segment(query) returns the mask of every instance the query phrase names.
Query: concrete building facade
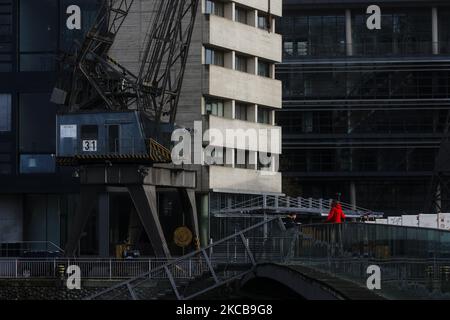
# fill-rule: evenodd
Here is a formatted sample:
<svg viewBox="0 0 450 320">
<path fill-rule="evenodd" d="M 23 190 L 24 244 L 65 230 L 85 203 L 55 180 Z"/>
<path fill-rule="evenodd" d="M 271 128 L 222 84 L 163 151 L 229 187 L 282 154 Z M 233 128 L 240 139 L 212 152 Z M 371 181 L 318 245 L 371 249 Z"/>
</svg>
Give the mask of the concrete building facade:
<svg viewBox="0 0 450 320">
<path fill-rule="evenodd" d="M 206 130 L 221 132 L 225 138 L 227 130 L 240 130 L 242 134 L 250 134 L 248 130 L 273 132 L 270 142 L 253 145 L 239 144 L 233 137 L 218 142 L 209 136 L 204 139 L 203 146 L 210 145 L 221 149 L 224 163 L 203 166 L 193 165 L 199 171 L 198 197 L 204 232 L 210 222 L 207 214 L 216 207 L 232 202 L 238 202 L 252 196 L 264 194 L 281 194 L 281 174 L 278 170 L 279 157 L 281 153 L 281 127 L 275 125 L 275 114 L 282 106 L 282 88 L 281 81 L 275 79 L 275 64 L 282 61 L 282 40 L 280 35 L 275 32 L 275 20 L 282 16 L 282 0 L 261 1 L 241 0 L 237 1 L 203 0 L 200 4 L 187 65 L 183 87 L 178 109 L 176 122 L 177 126 L 193 131 L 200 122 L 203 134 Z M 151 2 L 138 0 L 134 3 L 130 15 L 119 34 L 111 53 L 112 57 L 133 71 L 139 67 L 140 52 L 146 32 L 146 21 L 151 18 Z M 273 159 L 269 164 L 261 165 L 258 156 L 261 151 Z M 196 154 L 197 158 L 204 160 L 205 156 Z M 194 148 L 194 153 L 200 152 Z"/>
</svg>

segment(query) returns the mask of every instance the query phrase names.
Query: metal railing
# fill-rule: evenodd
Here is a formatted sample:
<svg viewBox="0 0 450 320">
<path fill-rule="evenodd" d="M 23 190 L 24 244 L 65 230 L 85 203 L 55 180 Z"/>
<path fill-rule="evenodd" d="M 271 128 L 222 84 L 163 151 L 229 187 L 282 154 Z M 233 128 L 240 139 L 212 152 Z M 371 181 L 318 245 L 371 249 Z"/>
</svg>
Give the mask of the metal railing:
<svg viewBox="0 0 450 320">
<path fill-rule="evenodd" d="M 182 300 L 192 299 L 213 289 L 239 278 L 251 272 L 257 263 L 268 262 L 274 262 L 279 255 L 278 250 L 274 256 L 268 249 L 268 240 L 285 230 L 283 222 L 280 218 L 271 218 L 223 239 L 202 249 L 165 264 L 151 271 L 107 289 L 89 297 L 90 301 L 94 299 L 107 300 L 117 299 L 121 300 L 153 298 L 146 296 L 146 286 L 149 278 L 160 277 L 167 277 L 171 284 L 173 293 L 177 299 Z M 185 261 L 193 261 L 197 270 L 201 271 L 200 275 L 191 281 L 186 282 L 173 276 L 175 272 L 185 272 Z M 270 234 L 262 238 L 252 238 L 245 236 L 259 229 L 266 229 L 270 230 Z M 276 261 L 283 262 L 281 257 Z"/>
<path fill-rule="evenodd" d="M 359 284 L 365 287 L 368 277 L 367 268 L 372 265 L 379 266 L 381 273 L 381 288 L 378 292 L 385 297 L 393 299 L 426 298 L 450 299 L 450 231 L 398 226 L 355 223 L 344 224 L 330 224 L 302 225 L 299 229 L 299 236 L 291 245 L 292 250 L 288 262 L 291 265 L 299 264 L 308 266 L 333 275 Z"/>
<path fill-rule="evenodd" d="M 226 205 L 221 208 L 215 209 L 211 212 L 214 214 L 224 214 L 248 212 L 254 211 L 271 210 L 282 212 L 286 212 L 307 213 L 323 215 L 328 214 L 329 210 L 331 209 L 332 199 L 318 199 L 298 197 L 287 197 L 264 195 L 251 198 L 242 202 L 234 203 L 230 205 Z M 350 217 L 358 217 L 371 215 L 374 216 L 383 216 L 383 213 L 379 212 L 375 212 L 371 210 L 351 205 L 351 204 L 341 202 L 341 205 L 346 214 Z"/>
<path fill-rule="evenodd" d="M 450 54 L 450 43 L 446 41 L 437 42 L 425 41 L 420 42 L 368 42 L 360 43 L 356 42 L 350 45 L 345 43 L 337 43 L 330 45 L 322 44 L 298 43 L 296 49 L 284 50 L 283 55 L 284 60 L 295 60 L 309 58 L 318 59 L 323 58 L 340 57 L 344 58 L 349 56 L 354 57 L 375 57 L 408 56 L 431 56 L 436 49 L 439 55 Z"/>
<path fill-rule="evenodd" d="M 0 243 L 0 258 L 17 257 L 32 257 L 36 256 L 43 257 L 43 256 L 50 257 L 57 257 L 63 255 L 64 250 L 57 245 L 52 242 L 48 241 L 21 241 L 23 242 Z"/>
<path fill-rule="evenodd" d="M 132 259 L 128 260 L 118 259 L 0 259 L 0 279 L 22 279 L 35 278 L 48 279 L 61 277 L 70 265 L 75 265 L 80 267 L 82 280 L 94 279 L 99 280 L 119 280 L 132 278 L 141 275 L 168 263 L 168 259 L 160 259 L 152 258 L 150 259 Z M 198 264 L 193 260 L 187 260 L 182 263 L 181 268 L 173 270 L 173 277 L 177 279 L 192 279 L 202 274 L 202 270 L 198 268 Z M 162 278 L 157 279 L 168 279 L 161 274 Z"/>
</svg>

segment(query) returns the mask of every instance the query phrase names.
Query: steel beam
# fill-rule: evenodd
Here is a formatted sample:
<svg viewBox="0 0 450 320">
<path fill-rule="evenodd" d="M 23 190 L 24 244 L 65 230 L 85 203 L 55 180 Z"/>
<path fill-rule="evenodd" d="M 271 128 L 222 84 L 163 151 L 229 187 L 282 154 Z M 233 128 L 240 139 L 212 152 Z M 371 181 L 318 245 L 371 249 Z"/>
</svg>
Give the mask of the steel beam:
<svg viewBox="0 0 450 320">
<path fill-rule="evenodd" d="M 157 206 L 157 200 L 156 187 L 149 185 L 131 185 L 127 187 L 130 195 L 146 232 L 150 240 L 156 257 L 166 258 L 170 258 L 171 256 L 159 218 Z"/>
<path fill-rule="evenodd" d="M 186 213 L 188 216 L 189 226 L 194 234 L 194 238 L 196 249 L 199 249 L 200 234 L 199 229 L 197 210 L 195 194 L 195 191 L 191 189 L 178 189 L 178 192 L 182 200 L 183 208 L 187 211 Z"/>
</svg>

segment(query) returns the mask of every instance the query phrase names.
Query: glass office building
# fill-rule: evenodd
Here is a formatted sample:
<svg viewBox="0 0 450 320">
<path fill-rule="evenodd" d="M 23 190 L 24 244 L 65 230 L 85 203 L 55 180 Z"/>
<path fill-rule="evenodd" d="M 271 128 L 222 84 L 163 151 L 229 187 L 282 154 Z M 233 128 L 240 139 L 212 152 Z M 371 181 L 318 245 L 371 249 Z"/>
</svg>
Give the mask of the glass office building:
<svg viewBox="0 0 450 320">
<path fill-rule="evenodd" d="M 366 25 L 368 6 L 375 3 L 362 0 L 340 1 L 284 0 L 284 17 L 278 21 L 277 28 L 283 36 L 284 62 L 277 67 L 277 78 L 283 81 L 283 109 L 278 114 L 277 123 L 283 127 L 283 150 L 282 165 L 284 190 L 287 194 L 329 198 L 342 192 L 342 200 L 364 207 L 389 213 L 423 213 L 436 155 L 439 149 L 450 106 L 450 71 L 448 62 L 450 57 L 450 3 L 446 1 L 378 1 L 381 11 L 381 30 L 369 30 Z"/>
<path fill-rule="evenodd" d="M 61 239 L 65 239 L 67 221 L 73 209 L 78 187 L 70 172 L 66 172 L 55 165 L 55 125 L 56 105 L 50 103 L 50 96 L 58 75 L 58 58 L 63 51 L 70 49 L 76 39 L 81 39 L 92 23 L 97 13 L 99 0 L 1 0 L 0 5 L 0 242 L 32 241 L 50 241 L 62 246 Z M 73 4 L 81 8 L 81 29 L 69 30 L 66 24 L 71 14 L 67 14 L 67 8 Z"/>
</svg>

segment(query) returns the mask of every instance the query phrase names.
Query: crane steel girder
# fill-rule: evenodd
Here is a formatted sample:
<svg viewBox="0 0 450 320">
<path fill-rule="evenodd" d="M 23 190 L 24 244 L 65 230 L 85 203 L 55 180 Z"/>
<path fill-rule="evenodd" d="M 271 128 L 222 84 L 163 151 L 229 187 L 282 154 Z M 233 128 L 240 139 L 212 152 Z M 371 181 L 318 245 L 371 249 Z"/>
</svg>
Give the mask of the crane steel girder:
<svg viewBox="0 0 450 320">
<path fill-rule="evenodd" d="M 134 0 L 105 0 L 94 25 L 87 34 L 81 48 L 76 54 L 76 59 L 72 59 L 73 71 L 68 97 L 68 107 L 71 112 L 82 110 L 101 110 L 124 111 L 131 109 L 136 109 L 144 112 L 146 116 L 158 123 L 162 122 L 175 123 L 176 113 L 198 8 L 199 0 L 155 0 L 155 10 L 143 46 L 143 54 L 138 74 L 134 74 L 118 62 L 108 56 L 109 51 L 114 42 L 119 31 L 132 6 Z"/>
</svg>

